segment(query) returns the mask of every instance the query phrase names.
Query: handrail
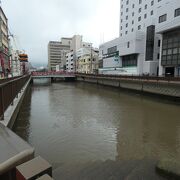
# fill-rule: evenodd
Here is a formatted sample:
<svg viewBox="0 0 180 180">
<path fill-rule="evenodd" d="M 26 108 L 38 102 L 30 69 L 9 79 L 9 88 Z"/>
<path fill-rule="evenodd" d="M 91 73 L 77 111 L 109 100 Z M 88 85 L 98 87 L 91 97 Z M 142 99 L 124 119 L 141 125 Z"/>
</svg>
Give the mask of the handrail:
<svg viewBox="0 0 180 180">
<path fill-rule="evenodd" d="M 31 75 L 26 75 L 21 77 L 20 77 L 9 81 L 4 83 L 0 84 L 0 120 L 3 120 L 4 118 L 4 114 L 7 109 L 9 106 L 9 105 L 13 104 L 14 99 L 18 96 L 18 94 L 21 90 L 27 81 L 29 80 L 30 76 Z"/>
<path fill-rule="evenodd" d="M 7 82 L 11 80 L 17 79 L 18 78 L 22 76 L 16 76 L 14 77 L 8 78 L 0 79 L 0 84 Z"/>
<path fill-rule="evenodd" d="M 180 77 L 168 77 L 152 76 L 145 76 L 147 75 L 142 76 L 141 74 L 141 76 L 137 76 L 131 75 L 133 76 L 127 75 L 112 75 L 96 74 L 91 74 L 79 73 L 75 73 L 76 76 L 88 76 L 95 77 L 99 78 L 97 77 L 112 78 L 120 78 L 125 79 L 140 80 L 150 80 L 154 81 L 152 80 L 159 81 L 179 81 L 180 83 Z"/>
</svg>

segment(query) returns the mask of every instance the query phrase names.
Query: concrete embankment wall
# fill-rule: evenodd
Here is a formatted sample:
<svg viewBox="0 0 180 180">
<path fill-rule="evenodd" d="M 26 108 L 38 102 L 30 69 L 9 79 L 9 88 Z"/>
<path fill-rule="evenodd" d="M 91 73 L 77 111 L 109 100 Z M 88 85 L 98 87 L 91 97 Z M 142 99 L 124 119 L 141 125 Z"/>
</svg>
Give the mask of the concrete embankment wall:
<svg viewBox="0 0 180 180">
<path fill-rule="evenodd" d="M 18 94 L 17 98 L 14 99 L 14 102 L 12 106 L 11 104 L 5 112 L 4 116 L 4 120 L 2 121 L 0 121 L 2 124 L 11 129 L 12 129 L 13 126 L 17 117 L 22 103 L 25 96 L 27 90 L 31 81 L 31 77 L 22 89 L 20 93 Z"/>
<path fill-rule="evenodd" d="M 130 79 L 112 78 L 88 76 L 77 76 L 77 81 L 81 81 L 85 82 L 92 83 L 109 86 L 125 89 L 138 91 L 140 92 L 147 93 L 151 94 L 164 96 L 171 97 L 179 101 L 180 101 L 180 82 L 161 81 L 151 80 L 136 80 Z"/>
</svg>

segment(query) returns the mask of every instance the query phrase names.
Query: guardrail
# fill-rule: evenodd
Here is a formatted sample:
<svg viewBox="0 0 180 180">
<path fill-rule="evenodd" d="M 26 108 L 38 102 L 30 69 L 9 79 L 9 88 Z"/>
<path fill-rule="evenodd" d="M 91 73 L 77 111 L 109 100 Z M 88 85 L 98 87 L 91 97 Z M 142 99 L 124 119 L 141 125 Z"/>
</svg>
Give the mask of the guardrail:
<svg viewBox="0 0 180 180">
<path fill-rule="evenodd" d="M 53 72 L 32 72 L 31 75 L 34 76 L 43 76 L 56 75 L 74 75 L 74 73 L 72 72 L 61 71 L 57 72 L 51 71 Z"/>
<path fill-rule="evenodd" d="M 11 80 L 13 80 L 21 77 L 22 76 L 18 76 L 9 78 L 0 79 L 0 84 L 7 82 Z"/>
<path fill-rule="evenodd" d="M 180 77 L 169 77 L 153 76 L 136 76 L 132 75 L 134 76 L 124 75 L 113 75 L 97 74 L 91 74 L 79 73 L 75 73 L 76 76 L 92 76 L 98 78 L 98 77 L 111 78 L 119 78 L 126 79 L 141 80 L 150 80 L 154 81 L 152 80 L 159 81 L 180 81 Z"/>
<path fill-rule="evenodd" d="M 3 120 L 4 118 L 4 113 L 7 109 L 9 106 L 9 105 L 13 104 L 14 99 L 18 96 L 18 94 L 22 89 L 26 82 L 29 80 L 30 76 L 31 75 L 25 75 L 27 76 L 20 77 L 13 80 L 11 80 L 7 82 L 0 84 L 0 120 Z"/>
</svg>

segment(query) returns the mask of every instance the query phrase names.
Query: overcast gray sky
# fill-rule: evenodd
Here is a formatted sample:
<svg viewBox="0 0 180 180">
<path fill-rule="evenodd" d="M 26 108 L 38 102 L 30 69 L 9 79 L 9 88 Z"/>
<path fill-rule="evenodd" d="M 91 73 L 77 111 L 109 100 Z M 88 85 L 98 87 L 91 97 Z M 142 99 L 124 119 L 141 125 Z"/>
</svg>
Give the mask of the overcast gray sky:
<svg viewBox="0 0 180 180">
<path fill-rule="evenodd" d="M 71 37 L 75 34 L 83 35 L 83 40 L 85 41 L 92 42 L 94 46 L 98 47 L 101 43 L 112 39 L 118 37 L 119 33 L 119 0 L 2 0 L 2 7 L 7 17 L 9 22 L 9 26 L 11 33 L 15 35 L 17 40 L 17 46 L 22 49 L 26 50 L 30 58 L 30 62 L 35 63 L 40 63 L 47 64 L 48 59 L 47 54 L 47 45 L 50 40 L 60 40 L 61 37 Z"/>
</svg>

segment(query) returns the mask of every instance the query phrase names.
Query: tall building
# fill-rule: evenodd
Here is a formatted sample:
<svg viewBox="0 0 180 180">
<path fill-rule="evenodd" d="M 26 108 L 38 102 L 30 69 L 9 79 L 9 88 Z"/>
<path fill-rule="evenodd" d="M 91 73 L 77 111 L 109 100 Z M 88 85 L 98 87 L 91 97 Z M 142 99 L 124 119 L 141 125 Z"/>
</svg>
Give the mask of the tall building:
<svg viewBox="0 0 180 180">
<path fill-rule="evenodd" d="M 61 41 L 50 41 L 48 45 L 48 69 L 51 71 L 55 71 L 56 69 L 56 65 L 60 65 L 62 68 L 63 70 L 64 68 L 64 67 L 66 60 L 66 55 L 69 51 L 70 53 L 70 47 L 72 42 L 72 38 L 61 38 Z"/>
<path fill-rule="evenodd" d="M 61 70 L 76 71 L 76 60 L 77 58 L 76 53 L 79 49 L 84 48 L 91 49 L 92 47 L 92 43 L 84 42 L 83 41 L 83 37 L 80 35 L 75 35 L 71 38 L 61 38 L 61 41 L 50 41 L 48 45 L 48 64 L 49 70 L 58 71 L 56 70 Z"/>
<path fill-rule="evenodd" d="M 0 8 L 0 77 L 2 77 L 7 76 L 10 70 L 9 65 L 9 48 L 8 31 L 8 20 L 1 7 Z"/>
<path fill-rule="evenodd" d="M 163 63 L 159 63 L 163 57 L 162 53 L 162 48 L 163 35 L 165 38 L 165 33 L 171 29 L 176 28 L 177 33 L 180 21 L 179 16 L 180 1 L 178 0 L 121 0 L 120 9 L 120 31 L 119 38 L 106 43 L 100 45 L 100 57 L 103 62 L 103 66 L 100 70 L 100 73 L 115 74 L 127 74 L 140 75 L 144 74 L 151 75 L 164 75 L 170 73 L 169 71 L 171 71 L 168 64 L 163 61 Z M 178 73 L 173 73 L 176 75 Z M 177 61 L 176 64 L 178 66 Z"/>
<path fill-rule="evenodd" d="M 180 76 L 180 1 L 178 0 L 167 0 L 165 1 L 161 0 L 160 5 L 158 8 L 157 15 L 158 18 L 157 21 L 156 33 L 160 34 L 161 42 L 160 44 L 161 48 L 160 54 L 159 69 L 159 74 L 161 75 Z"/>
</svg>

